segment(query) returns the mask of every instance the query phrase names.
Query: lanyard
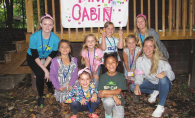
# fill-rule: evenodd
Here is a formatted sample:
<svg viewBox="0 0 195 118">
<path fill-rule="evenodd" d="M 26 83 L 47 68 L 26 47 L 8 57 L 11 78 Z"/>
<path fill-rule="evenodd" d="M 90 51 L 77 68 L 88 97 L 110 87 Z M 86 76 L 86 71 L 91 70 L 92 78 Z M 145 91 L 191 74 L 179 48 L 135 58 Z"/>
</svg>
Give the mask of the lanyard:
<svg viewBox="0 0 195 118">
<path fill-rule="evenodd" d="M 45 47 L 45 51 L 43 48 L 43 40 L 42 31 L 41 29 L 41 34 L 42 46 L 42 51 L 43 57 L 44 59 L 44 54 L 46 50 L 49 45 L 51 34 L 50 32 L 50 36 L 49 39 L 46 49 Z"/>
<path fill-rule="evenodd" d="M 114 52 L 116 52 L 116 44 L 114 38 L 112 36 L 112 38 L 114 42 Z M 110 44 L 111 46 L 112 47 L 113 47 L 111 43 L 107 37 L 106 38 Z"/>
<path fill-rule="evenodd" d="M 95 47 L 94 49 L 94 53 L 93 60 L 93 64 L 91 68 L 89 53 L 89 49 L 88 51 L 88 55 L 90 68 L 90 70 L 93 74 L 93 69 L 95 57 Z"/>
<path fill-rule="evenodd" d="M 134 52 L 132 62 L 130 57 L 131 53 L 130 55 L 130 49 L 129 52 L 129 56 L 130 66 L 130 70 L 131 70 L 134 60 L 135 53 L 135 49 Z"/>
<path fill-rule="evenodd" d="M 92 101 L 91 103 L 91 107 L 90 109 L 89 102 L 86 101 L 88 107 L 91 115 L 91 117 L 93 112 L 92 109 Z M 84 92 L 81 85 L 82 92 L 85 99 L 86 99 L 85 94 L 84 96 Z M 90 93 L 90 97 L 92 97 L 91 94 L 91 90 L 89 85 Z"/>
<path fill-rule="evenodd" d="M 69 72 L 70 68 L 70 64 L 69 63 L 68 72 L 65 74 L 63 70 L 64 82 L 67 75 Z M 62 57 L 61 60 L 61 61 L 63 65 Z"/>
<path fill-rule="evenodd" d="M 145 35 L 141 35 L 140 31 L 139 33 L 139 36 L 141 40 L 141 43 L 145 42 L 144 41 L 144 39 Z"/>
</svg>

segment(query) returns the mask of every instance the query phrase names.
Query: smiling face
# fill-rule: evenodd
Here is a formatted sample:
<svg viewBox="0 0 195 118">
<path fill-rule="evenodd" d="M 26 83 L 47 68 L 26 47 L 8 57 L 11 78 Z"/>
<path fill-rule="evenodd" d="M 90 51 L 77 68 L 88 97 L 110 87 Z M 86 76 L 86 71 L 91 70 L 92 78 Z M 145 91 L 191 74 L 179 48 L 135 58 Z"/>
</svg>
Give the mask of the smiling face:
<svg viewBox="0 0 195 118">
<path fill-rule="evenodd" d="M 108 70 L 109 75 L 110 74 L 114 74 L 116 71 L 117 65 L 118 67 L 118 63 L 115 58 L 111 56 L 112 57 L 108 57 L 106 60 L 106 62 L 105 66 Z"/>
<path fill-rule="evenodd" d="M 110 36 L 111 38 L 114 33 L 114 26 L 112 24 L 108 25 L 105 29 L 104 27 L 106 35 L 109 39 Z"/>
<path fill-rule="evenodd" d="M 93 36 L 89 36 L 86 40 L 85 46 L 86 45 L 88 49 L 94 49 L 96 44 L 97 44 L 97 43 Z"/>
<path fill-rule="evenodd" d="M 146 28 L 146 22 L 144 18 L 142 17 L 138 17 L 136 20 L 138 29 L 142 29 Z"/>
<path fill-rule="evenodd" d="M 89 85 L 91 81 L 90 75 L 86 73 L 84 73 L 80 75 L 79 80 L 78 80 L 83 89 L 86 89 L 87 88 L 88 90 L 89 86 Z"/>
<path fill-rule="evenodd" d="M 150 59 L 153 57 L 154 49 L 154 45 L 153 41 L 147 40 L 149 41 L 145 41 L 144 45 L 143 50 L 147 58 Z"/>
<path fill-rule="evenodd" d="M 61 42 L 60 46 L 59 44 L 59 49 L 58 50 L 61 54 L 62 55 L 68 55 L 69 54 L 71 50 L 69 45 L 67 45 L 69 44 L 65 42 Z"/>
<path fill-rule="evenodd" d="M 129 49 L 130 50 L 134 50 L 136 47 L 136 42 L 134 38 L 128 38 L 126 44 Z"/>
<path fill-rule="evenodd" d="M 42 26 L 42 30 L 45 34 L 46 33 L 52 32 L 51 31 L 53 28 L 53 20 L 48 18 L 44 18 L 40 24 L 41 28 Z"/>
</svg>

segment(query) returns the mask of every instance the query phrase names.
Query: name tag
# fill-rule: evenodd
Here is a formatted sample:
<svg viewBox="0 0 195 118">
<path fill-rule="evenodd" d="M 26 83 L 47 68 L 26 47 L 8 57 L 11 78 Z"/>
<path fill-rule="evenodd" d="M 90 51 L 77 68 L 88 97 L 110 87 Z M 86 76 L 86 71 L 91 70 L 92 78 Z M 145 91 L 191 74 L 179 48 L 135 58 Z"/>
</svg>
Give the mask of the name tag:
<svg viewBox="0 0 195 118">
<path fill-rule="evenodd" d="M 128 72 L 128 76 L 134 76 L 133 72 Z"/>
<path fill-rule="evenodd" d="M 44 65 L 45 63 L 45 59 L 41 59 L 41 64 Z"/>
</svg>

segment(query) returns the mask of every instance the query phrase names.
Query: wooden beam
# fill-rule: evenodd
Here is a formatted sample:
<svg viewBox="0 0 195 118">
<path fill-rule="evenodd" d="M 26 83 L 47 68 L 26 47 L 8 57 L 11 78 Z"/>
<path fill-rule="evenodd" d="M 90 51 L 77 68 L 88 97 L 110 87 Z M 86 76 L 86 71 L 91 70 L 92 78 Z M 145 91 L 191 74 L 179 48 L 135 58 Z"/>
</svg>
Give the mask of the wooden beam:
<svg viewBox="0 0 195 118">
<path fill-rule="evenodd" d="M 162 37 L 166 36 L 165 35 L 165 0 L 162 0 L 162 30 L 163 32 Z"/>
<path fill-rule="evenodd" d="M 155 29 L 158 33 L 158 0 L 155 0 Z"/>
<path fill-rule="evenodd" d="M 40 21 L 40 0 L 37 0 L 37 9 L 38 17 L 38 21 Z"/>
<path fill-rule="evenodd" d="M 47 0 L 45 0 L 45 13 L 49 13 L 48 12 Z"/>
<path fill-rule="evenodd" d="M 127 36 L 129 33 L 129 18 L 128 16 L 127 27 Z"/>
<path fill-rule="evenodd" d="M 148 0 L 148 27 L 151 28 L 151 20 L 150 7 L 150 3 L 151 5 L 150 0 Z"/>
<path fill-rule="evenodd" d="M 172 7 L 173 5 L 172 10 L 172 16 L 173 20 L 172 23 L 172 27 L 175 28 L 176 20 L 175 21 L 176 17 L 176 4 L 175 0 L 173 0 L 173 2 Z"/>
<path fill-rule="evenodd" d="M 193 28 L 193 17 L 194 11 L 192 7 L 193 7 L 193 0 L 188 1 L 191 3 L 189 3 L 190 7 L 189 5 L 190 9 L 189 7 L 189 14 L 190 12 L 189 16 L 190 22 L 189 21 L 190 27 L 190 36 L 192 36 Z"/>
<path fill-rule="evenodd" d="M 90 28 L 91 34 L 93 34 L 93 27 Z"/>
<path fill-rule="evenodd" d="M 187 35 L 186 34 L 186 23 L 187 19 L 186 21 L 187 15 L 186 17 L 187 13 L 187 1 L 185 0 L 183 0 L 183 14 L 182 19 L 183 17 L 183 24 L 182 22 L 183 28 L 183 36 Z"/>
<path fill-rule="evenodd" d="M 143 0 L 141 0 L 141 14 L 143 14 Z"/>
<path fill-rule="evenodd" d="M 177 1 L 176 5 L 177 3 L 176 8 L 177 8 L 176 11 L 176 20 L 177 18 L 176 23 L 176 32 L 177 32 L 176 36 L 180 35 L 179 34 L 179 19 L 180 19 L 179 15 L 180 17 L 179 12 L 179 8 L 180 10 L 179 5 L 179 1 L 181 0 L 177 0 Z"/>
<path fill-rule="evenodd" d="M 61 39 L 64 39 L 63 34 L 63 28 L 62 24 L 61 11 L 61 0 L 59 0 L 60 10 L 60 27 Z M 70 38 L 71 37 L 67 38 L 70 39 Z"/>
<path fill-rule="evenodd" d="M 54 29 L 53 27 L 54 33 L 56 33 L 56 25 L 55 12 L 55 2 L 56 1 L 52 0 L 52 11 L 54 22 Z"/>
<path fill-rule="evenodd" d="M 172 33 L 172 0 L 169 0 L 169 35 L 172 36 L 171 31 Z"/>
<path fill-rule="evenodd" d="M 134 12 L 133 10 L 134 14 L 134 30 L 136 27 L 136 0 L 134 0 L 133 4 Z"/>
<path fill-rule="evenodd" d="M 27 32 L 31 32 L 34 33 L 34 26 L 33 13 L 33 4 L 32 0 L 25 0 L 25 2 L 26 8 L 29 8 L 27 9 L 26 10 L 26 18 L 28 19 L 27 22 Z"/>
</svg>

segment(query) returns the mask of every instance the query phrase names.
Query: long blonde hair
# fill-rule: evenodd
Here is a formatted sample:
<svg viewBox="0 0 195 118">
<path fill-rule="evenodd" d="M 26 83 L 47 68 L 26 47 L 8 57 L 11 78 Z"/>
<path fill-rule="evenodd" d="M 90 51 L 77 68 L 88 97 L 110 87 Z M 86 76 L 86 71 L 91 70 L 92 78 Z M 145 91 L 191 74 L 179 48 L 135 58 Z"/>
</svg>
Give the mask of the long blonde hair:
<svg viewBox="0 0 195 118">
<path fill-rule="evenodd" d="M 87 50 L 88 48 L 86 44 L 88 37 L 93 37 L 94 38 L 96 42 L 95 46 L 95 50 L 96 49 L 101 47 L 99 46 L 97 38 L 96 39 L 95 35 L 91 34 L 87 34 L 89 35 L 85 36 L 83 43 L 83 44 L 81 52 L 84 50 Z M 81 64 L 83 64 L 84 66 L 85 62 L 84 59 L 81 55 L 82 59 L 81 57 Z"/>
<path fill-rule="evenodd" d="M 137 39 L 138 39 L 138 43 L 136 43 L 142 47 L 141 38 L 140 40 L 139 33 L 139 28 L 137 26 L 137 18 L 141 17 L 143 16 L 137 16 L 135 25 L 133 26 L 135 26 L 134 29 L 134 34 Z M 146 28 L 145 33 L 145 38 L 148 37 L 148 23 L 147 19 L 146 19 L 143 17 L 145 21 Z"/>
<path fill-rule="evenodd" d="M 143 43 L 143 46 L 144 47 L 146 41 L 152 41 L 153 43 L 154 48 L 153 55 L 152 59 L 151 60 L 152 63 L 149 75 L 153 74 L 157 74 L 156 73 L 158 69 L 158 64 L 160 59 L 161 60 L 167 61 L 167 60 L 164 56 L 162 52 L 160 52 L 155 38 L 153 36 L 149 36 L 146 38 L 145 39 Z M 142 50 L 140 54 L 140 56 L 144 56 L 145 54 L 144 53 L 144 49 L 143 47 L 142 49 Z"/>
</svg>

